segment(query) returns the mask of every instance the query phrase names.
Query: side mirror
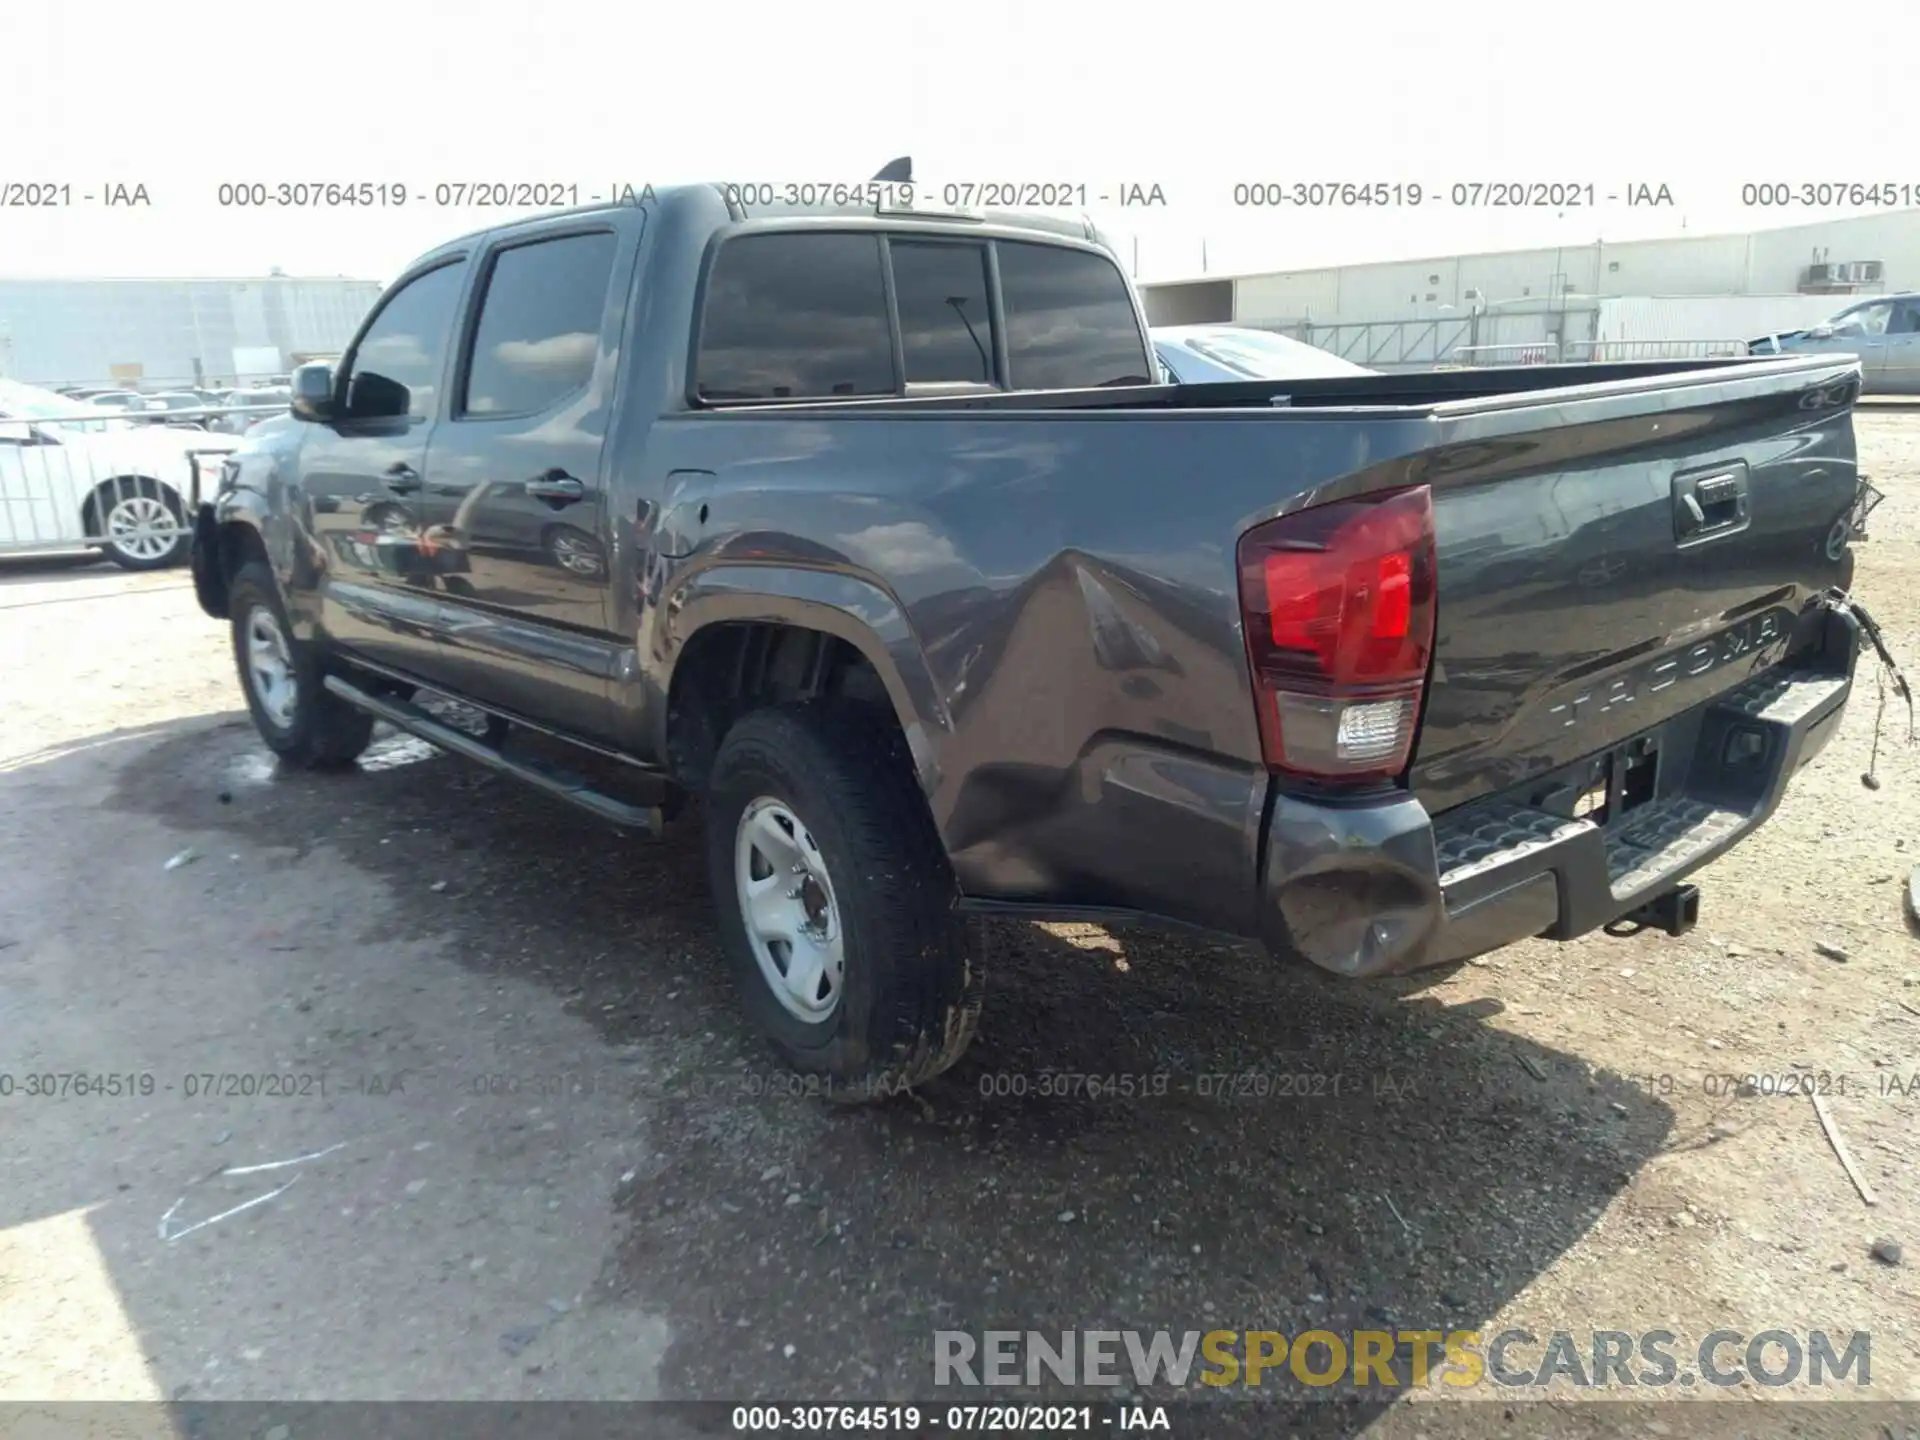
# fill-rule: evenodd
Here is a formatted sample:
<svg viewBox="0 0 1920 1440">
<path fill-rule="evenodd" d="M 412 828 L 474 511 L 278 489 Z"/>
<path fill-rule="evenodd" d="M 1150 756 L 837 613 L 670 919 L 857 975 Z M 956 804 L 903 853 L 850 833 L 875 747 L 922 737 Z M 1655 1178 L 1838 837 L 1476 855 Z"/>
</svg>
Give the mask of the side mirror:
<svg viewBox="0 0 1920 1440">
<path fill-rule="evenodd" d="M 30 423 L 6 420 L 0 422 L 0 443 L 12 445 L 31 445 L 37 442 Z"/>
<path fill-rule="evenodd" d="M 412 398 L 410 388 L 374 371 L 363 371 L 352 377 L 349 383 L 346 418 L 354 420 L 395 420 L 404 418 L 411 412 Z"/>
<path fill-rule="evenodd" d="M 335 411 L 335 378 L 331 366 L 317 362 L 298 366 L 291 377 L 292 395 L 289 409 L 294 418 L 310 422 L 323 423 L 333 418 Z"/>
<path fill-rule="evenodd" d="M 1810 339 L 1823 340 L 1831 338 L 1836 334 L 1835 327 L 1827 323 L 1813 327 L 1808 333 Z"/>
</svg>

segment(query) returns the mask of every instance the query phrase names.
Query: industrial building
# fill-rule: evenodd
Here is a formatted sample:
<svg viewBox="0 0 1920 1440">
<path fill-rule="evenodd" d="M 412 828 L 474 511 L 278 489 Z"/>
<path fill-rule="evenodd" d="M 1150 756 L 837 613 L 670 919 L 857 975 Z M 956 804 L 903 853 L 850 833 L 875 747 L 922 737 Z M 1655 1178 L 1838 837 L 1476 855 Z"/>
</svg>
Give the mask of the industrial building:
<svg viewBox="0 0 1920 1440">
<path fill-rule="evenodd" d="M 1149 321 L 1165 325 L 1229 322 L 1279 330 L 1366 365 L 1388 369 L 1489 361 L 1652 358 L 1657 354 L 1715 353 L 1752 336 L 1815 324 L 1858 296 L 1920 290 L 1920 210 L 1906 210 L 1754 232 L 1615 242 L 1143 284 Z"/>
<path fill-rule="evenodd" d="M 275 274 L 265 277 L 229 279 L 0 279 L 0 377 L 44 385 L 113 383 L 150 389 L 231 386 L 280 375 L 307 358 L 338 354 L 382 291 L 377 282 L 344 278 L 299 278 Z"/>
</svg>

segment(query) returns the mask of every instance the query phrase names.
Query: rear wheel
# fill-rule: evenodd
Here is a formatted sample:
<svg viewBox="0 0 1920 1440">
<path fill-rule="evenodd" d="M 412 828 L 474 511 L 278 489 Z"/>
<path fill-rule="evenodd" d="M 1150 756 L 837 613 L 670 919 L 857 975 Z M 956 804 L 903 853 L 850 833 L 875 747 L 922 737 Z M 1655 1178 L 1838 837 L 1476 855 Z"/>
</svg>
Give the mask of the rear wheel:
<svg viewBox="0 0 1920 1440">
<path fill-rule="evenodd" d="M 962 1056 L 977 1026 L 983 987 L 983 927 L 957 913 L 955 883 L 896 727 L 864 705 L 815 701 L 749 713 L 731 729 L 716 756 L 705 805 L 709 870 L 723 941 L 750 1015 L 794 1068 L 827 1081 L 832 1097 L 855 1102 L 886 1097 L 937 1076 Z"/>
<path fill-rule="evenodd" d="M 87 534 L 104 537 L 103 553 L 118 566 L 136 572 L 164 569 L 184 561 L 191 547 L 191 535 L 179 497 L 170 487 L 147 477 L 106 482 L 91 496 L 85 521 Z"/>
<path fill-rule="evenodd" d="M 375 720 L 324 688 L 324 674 L 316 648 L 294 639 L 271 570 L 257 562 L 244 565 L 230 584 L 229 603 L 235 659 L 250 712 L 262 739 L 284 762 L 302 768 L 342 767 L 354 761 L 370 744 Z"/>
</svg>

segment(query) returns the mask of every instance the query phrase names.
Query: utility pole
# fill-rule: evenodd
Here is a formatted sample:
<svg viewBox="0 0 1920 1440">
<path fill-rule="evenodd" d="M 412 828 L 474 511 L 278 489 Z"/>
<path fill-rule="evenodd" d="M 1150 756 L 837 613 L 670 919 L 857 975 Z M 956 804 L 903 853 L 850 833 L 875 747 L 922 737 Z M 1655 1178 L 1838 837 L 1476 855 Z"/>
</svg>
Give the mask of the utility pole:
<svg viewBox="0 0 1920 1440">
<path fill-rule="evenodd" d="M 187 280 L 186 284 L 193 340 L 193 355 L 192 364 L 194 384 L 196 388 L 204 384 L 204 364 L 205 358 L 204 342 L 197 301 L 197 283 Z"/>
</svg>

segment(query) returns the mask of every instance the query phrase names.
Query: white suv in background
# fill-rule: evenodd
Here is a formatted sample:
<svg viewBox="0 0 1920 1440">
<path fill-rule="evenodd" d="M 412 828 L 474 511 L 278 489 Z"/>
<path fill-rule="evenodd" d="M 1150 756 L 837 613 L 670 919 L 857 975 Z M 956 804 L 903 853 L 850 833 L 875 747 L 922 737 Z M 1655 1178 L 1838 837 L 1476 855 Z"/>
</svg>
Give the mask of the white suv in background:
<svg viewBox="0 0 1920 1440">
<path fill-rule="evenodd" d="M 237 447 L 237 438 L 189 430 L 147 426 L 116 418 L 86 418 L 100 409 L 35 386 L 0 379 L 0 555 L 93 547 L 127 570 L 157 570 L 184 561 L 191 544 L 196 451 L 202 492 L 212 494 L 220 455 Z"/>
</svg>

